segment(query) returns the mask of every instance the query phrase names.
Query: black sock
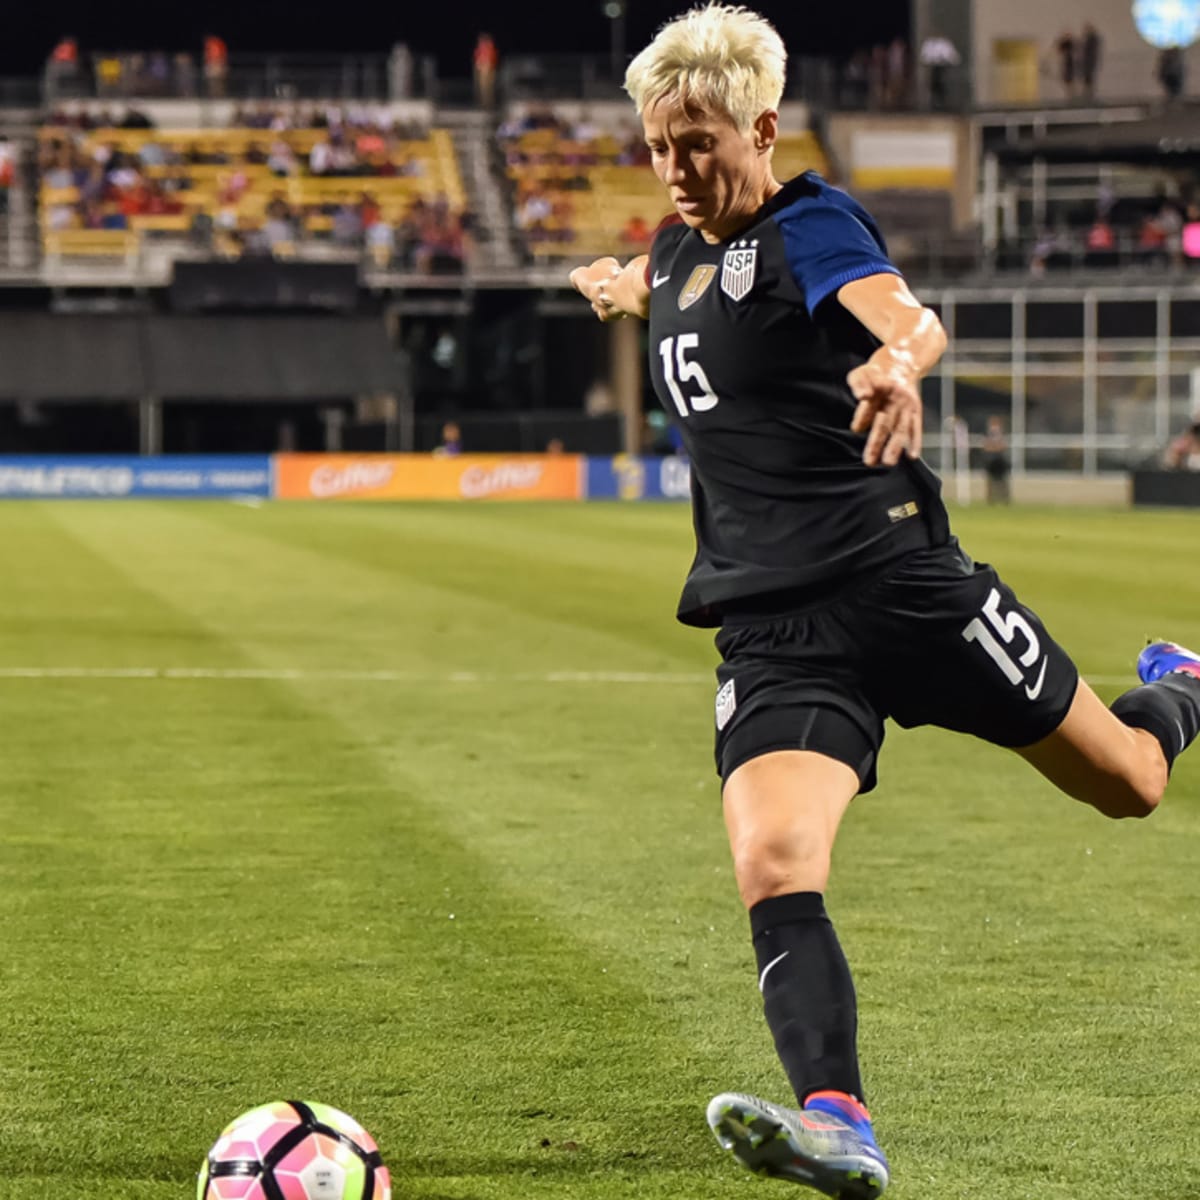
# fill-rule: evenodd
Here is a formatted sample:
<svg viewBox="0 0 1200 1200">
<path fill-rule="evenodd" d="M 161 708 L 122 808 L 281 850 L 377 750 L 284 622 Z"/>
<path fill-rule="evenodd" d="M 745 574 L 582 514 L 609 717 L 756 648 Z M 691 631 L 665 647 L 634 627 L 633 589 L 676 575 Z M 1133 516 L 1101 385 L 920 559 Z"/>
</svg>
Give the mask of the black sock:
<svg viewBox="0 0 1200 1200">
<path fill-rule="evenodd" d="M 838 1090 L 864 1100 L 856 1050 L 857 1020 L 856 997 L 850 971 L 819 892 L 803 892 L 768 898 L 751 907 L 750 917 L 766 1017 L 780 1059 L 800 1104 L 815 1091 Z"/>
<path fill-rule="evenodd" d="M 1159 741 L 1170 770 L 1176 757 L 1191 744 L 1200 732 L 1200 678 L 1184 673 L 1167 674 L 1155 682 L 1135 688 L 1119 697 L 1111 706 L 1112 712 L 1126 725 L 1148 731 Z"/>
</svg>

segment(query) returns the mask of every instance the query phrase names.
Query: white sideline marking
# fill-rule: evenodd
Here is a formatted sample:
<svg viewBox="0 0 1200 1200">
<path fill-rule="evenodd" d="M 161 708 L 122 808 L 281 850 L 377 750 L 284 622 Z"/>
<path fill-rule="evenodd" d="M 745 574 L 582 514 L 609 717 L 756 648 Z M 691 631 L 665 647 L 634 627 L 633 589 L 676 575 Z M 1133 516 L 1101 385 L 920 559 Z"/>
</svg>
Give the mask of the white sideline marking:
<svg viewBox="0 0 1200 1200">
<path fill-rule="evenodd" d="M 0 679 L 26 680 L 49 679 L 94 679 L 107 680 L 138 679 L 288 681 L 398 682 L 499 683 L 524 682 L 554 684 L 695 684 L 713 682 L 711 673 L 671 673 L 602 671 L 499 674 L 467 671 L 438 673 L 392 670 L 349 670 L 189 667 L 14 667 L 0 667 Z"/>
<path fill-rule="evenodd" d="M 564 671 L 508 674 L 464 671 L 437 673 L 382 669 L 375 670 L 279 668 L 163 667 L 83 667 L 79 666 L 35 667 L 10 666 L 0 668 L 0 680 L 95 679 L 99 680 L 146 679 L 188 680 L 193 679 L 291 682 L 322 681 L 376 683 L 510 683 L 640 685 L 685 685 L 714 683 L 713 673 L 610 671 Z M 1137 685 L 1136 674 L 1119 676 L 1099 675 L 1084 677 L 1089 684 L 1101 686 Z"/>
</svg>

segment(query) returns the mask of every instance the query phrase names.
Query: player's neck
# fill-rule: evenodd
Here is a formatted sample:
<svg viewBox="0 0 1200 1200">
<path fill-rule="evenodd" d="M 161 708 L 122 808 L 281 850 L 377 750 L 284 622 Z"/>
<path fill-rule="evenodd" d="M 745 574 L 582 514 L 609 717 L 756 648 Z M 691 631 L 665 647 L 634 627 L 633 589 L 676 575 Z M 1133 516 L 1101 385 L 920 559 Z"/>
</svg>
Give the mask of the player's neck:
<svg viewBox="0 0 1200 1200">
<path fill-rule="evenodd" d="M 782 189 L 783 185 L 771 175 L 767 176 L 761 187 L 751 192 L 747 203 L 741 207 L 739 211 L 728 216 L 717 226 L 713 228 L 700 227 L 697 231 L 708 244 L 717 244 L 733 237 L 753 223 L 754 219 L 763 206 Z"/>
</svg>

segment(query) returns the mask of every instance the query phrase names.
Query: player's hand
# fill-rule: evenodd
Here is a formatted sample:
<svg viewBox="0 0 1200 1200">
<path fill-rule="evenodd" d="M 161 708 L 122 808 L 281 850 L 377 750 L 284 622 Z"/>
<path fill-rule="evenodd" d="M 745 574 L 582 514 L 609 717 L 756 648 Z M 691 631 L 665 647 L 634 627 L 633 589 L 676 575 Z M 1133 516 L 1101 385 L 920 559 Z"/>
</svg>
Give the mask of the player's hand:
<svg viewBox="0 0 1200 1200">
<path fill-rule="evenodd" d="M 852 432 L 868 434 L 862 460 L 868 465 L 895 465 L 904 454 L 913 459 L 921 456 L 923 409 L 919 388 L 919 379 L 915 369 L 887 347 L 882 347 L 864 364 L 849 373 L 847 381 L 851 391 L 858 403 L 851 424 Z"/>
<path fill-rule="evenodd" d="M 588 266 L 576 268 L 569 274 L 569 281 L 591 304 L 593 311 L 601 321 L 620 320 L 628 315 L 624 310 L 617 308 L 607 290 L 607 286 L 622 274 L 622 268 L 614 257 L 608 256 L 596 260 Z"/>
</svg>

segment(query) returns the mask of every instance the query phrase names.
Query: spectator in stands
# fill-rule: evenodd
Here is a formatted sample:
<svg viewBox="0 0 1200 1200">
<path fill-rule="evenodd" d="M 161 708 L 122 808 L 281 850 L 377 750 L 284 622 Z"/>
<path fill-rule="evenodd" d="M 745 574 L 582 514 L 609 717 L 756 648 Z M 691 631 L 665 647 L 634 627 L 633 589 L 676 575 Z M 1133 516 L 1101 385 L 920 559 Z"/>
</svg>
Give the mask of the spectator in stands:
<svg viewBox="0 0 1200 1200">
<path fill-rule="evenodd" d="M 347 202 L 338 205 L 333 217 L 332 237 L 335 244 L 345 247 L 357 247 L 362 243 L 363 227 L 361 211 L 357 205 Z"/>
<path fill-rule="evenodd" d="M 297 218 L 282 193 L 274 192 L 266 208 L 263 229 L 264 236 L 267 246 L 274 252 L 281 244 L 293 244 L 297 237 Z"/>
<path fill-rule="evenodd" d="M 1138 260 L 1148 265 L 1178 266 L 1181 259 L 1180 237 L 1183 224 L 1182 216 L 1177 206 L 1161 192 L 1156 200 L 1156 207 L 1143 215 L 1137 233 L 1136 251 Z"/>
<path fill-rule="evenodd" d="M 1070 30 L 1064 30 L 1054 44 L 1054 48 L 1058 61 L 1058 74 L 1064 97 L 1069 100 L 1074 99 L 1076 94 L 1078 73 L 1078 48 L 1075 37 Z"/>
<path fill-rule="evenodd" d="M 553 437 L 547 443 L 545 449 L 545 453 L 549 455 L 562 455 L 565 451 L 565 446 L 563 440 L 558 437 Z"/>
<path fill-rule="evenodd" d="M 440 444 L 433 449 L 433 454 L 439 456 L 456 456 L 462 453 L 462 437 L 459 425 L 453 421 L 448 421 L 442 427 Z"/>
<path fill-rule="evenodd" d="M 274 175 L 281 177 L 296 175 L 299 171 L 299 165 L 295 153 L 289 143 L 282 138 L 278 138 L 272 143 L 267 159 L 267 166 Z"/>
<path fill-rule="evenodd" d="M 1157 63 L 1157 78 L 1164 91 L 1167 101 L 1173 104 L 1183 93 L 1186 76 L 1186 64 L 1182 47 L 1175 46 L 1165 48 L 1160 51 Z"/>
<path fill-rule="evenodd" d="M 321 176 L 332 173 L 333 167 L 333 144 L 327 136 L 314 142 L 309 154 L 308 165 L 310 174 L 317 176 Z"/>
<path fill-rule="evenodd" d="M 621 232 L 621 238 L 624 248 L 632 254 L 642 253 L 648 248 L 653 231 L 643 215 L 637 214 L 630 217 Z"/>
<path fill-rule="evenodd" d="M 479 34 L 473 54 L 473 62 L 476 98 L 478 105 L 487 110 L 493 109 L 495 104 L 495 82 L 499 55 L 495 42 L 489 33 L 485 32 Z"/>
<path fill-rule="evenodd" d="M 387 221 L 380 219 L 366 227 L 365 241 L 367 250 L 376 265 L 382 267 L 390 266 L 394 260 L 396 244 L 396 235 L 394 227 Z"/>
<path fill-rule="evenodd" d="M 166 53 L 160 49 L 150 53 L 146 66 L 146 77 L 144 88 L 146 93 L 155 96 L 164 96 L 169 94 L 170 90 L 171 64 Z"/>
<path fill-rule="evenodd" d="M 210 33 L 203 38 L 203 57 L 207 96 L 214 98 L 224 97 L 227 90 L 228 68 L 228 49 L 224 40 L 218 36 Z"/>
<path fill-rule="evenodd" d="M 950 92 L 949 87 L 950 72 L 961 64 L 961 55 L 952 41 L 944 35 L 934 33 L 925 39 L 920 48 L 919 61 L 928 73 L 929 97 L 931 106 L 936 110 L 944 110 L 948 105 Z"/>
<path fill-rule="evenodd" d="M 1200 471 L 1200 409 L 1193 416 L 1190 426 L 1172 441 L 1164 455 L 1164 465 L 1170 469 L 1178 469 Z"/>
<path fill-rule="evenodd" d="M 1181 231 L 1181 248 L 1183 257 L 1189 264 L 1193 265 L 1200 261 L 1200 205 L 1194 204 L 1188 204 Z"/>
<path fill-rule="evenodd" d="M 79 81 L 80 66 L 78 41 L 74 36 L 64 36 L 53 48 L 47 62 L 46 77 L 52 94 L 76 91 Z"/>
<path fill-rule="evenodd" d="M 1105 215 L 1099 212 L 1086 234 L 1085 243 L 1086 250 L 1085 261 L 1089 266 L 1110 266 L 1116 262 L 1117 240 L 1115 229 Z"/>
<path fill-rule="evenodd" d="M 95 62 L 95 76 L 98 94 L 102 96 L 113 96 L 121 93 L 124 80 L 124 64 L 120 57 L 112 55 L 104 55 L 97 58 Z"/>
<path fill-rule="evenodd" d="M 890 109 L 899 109 L 908 107 L 910 90 L 908 45 L 904 38 L 897 36 L 887 47 L 884 86 L 884 106 Z"/>
<path fill-rule="evenodd" d="M 1008 504 L 1011 500 L 1010 484 L 1011 466 L 1008 440 L 1005 433 L 1003 419 L 997 415 L 988 416 L 986 433 L 983 445 L 983 465 L 985 477 L 985 491 L 987 504 Z"/>
<path fill-rule="evenodd" d="M 866 50 L 860 49 L 853 53 L 844 65 L 841 77 L 841 105 L 847 109 L 860 110 L 867 107 L 869 92 L 869 54 Z"/>
<path fill-rule="evenodd" d="M 174 92 L 178 97 L 190 98 L 196 96 L 196 66 L 193 56 L 187 52 L 179 52 L 173 57 L 174 81 Z"/>
<path fill-rule="evenodd" d="M 0 214 L 7 213 L 9 205 L 9 191 L 15 179 L 15 158 L 12 146 L 8 138 L 0 135 Z"/>
<path fill-rule="evenodd" d="M 1096 27 L 1090 22 L 1085 23 L 1079 43 L 1080 71 L 1080 80 L 1084 98 L 1090 101 L 1094 99 L 1102 53 L 1103 39 Z"/>
<path fill-rule="evenodd" d="M 1044 277 L 1048 267 L 1063 262 L 1069 262 L 1072 251 L 1071 238 L 1065 229 L 1059 228 L 1052 230 L 1043 230 L 1039 235 L 1034 245 L 1030 260 L 1030 274 L 1036 278 Z"/>
</svg>

